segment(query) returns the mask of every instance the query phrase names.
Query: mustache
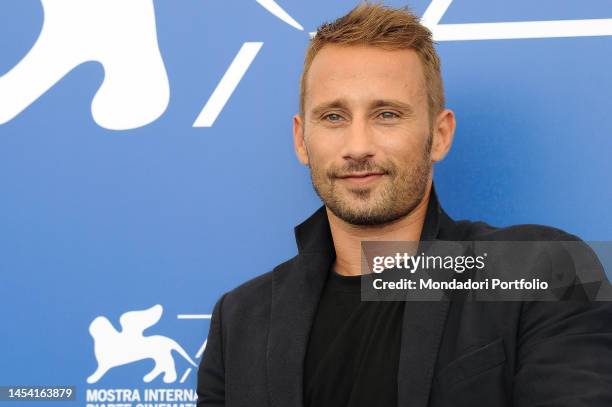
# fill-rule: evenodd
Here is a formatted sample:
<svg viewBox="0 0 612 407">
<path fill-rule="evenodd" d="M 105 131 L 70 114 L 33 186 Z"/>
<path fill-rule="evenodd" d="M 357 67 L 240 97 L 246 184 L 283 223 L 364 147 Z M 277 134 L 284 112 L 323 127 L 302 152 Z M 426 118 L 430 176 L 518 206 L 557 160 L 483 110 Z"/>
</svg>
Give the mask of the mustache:
<svg viewBox="0 0 612 407">
<path fill-rule="evenodd" d="M 382 173 L 390 175 L 395 175 L 395 166 L 390 163 L 384 164 L 378 164 L 370 160 L 364 160 L 362 161 L 352 161 L 341 167 L 332 167 L 327 172 L 328 178 L 337 178 L 350 176 L 351 174 L 358 173 Z"/>
</svg>

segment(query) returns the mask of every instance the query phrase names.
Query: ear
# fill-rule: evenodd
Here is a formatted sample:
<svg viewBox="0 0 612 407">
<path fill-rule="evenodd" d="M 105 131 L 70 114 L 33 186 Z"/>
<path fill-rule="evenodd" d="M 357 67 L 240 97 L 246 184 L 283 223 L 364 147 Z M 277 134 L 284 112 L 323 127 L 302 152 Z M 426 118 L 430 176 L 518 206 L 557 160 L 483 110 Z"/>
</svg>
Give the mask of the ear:
<svg viewBox="0 0 612 407">
<path fill-rule="evenodd" d="M 294 149 L 296 154 L 300 162 L 305 165 L 309 165 L 309 160 L 304 138 L 303 125 L 302 119 L 299 114 L 295 114 L 293 118 L 293 127 Z"/>
<path fill-rule="evenodd" d="M 438 162 L 445 158 L 451 147 L 456 126 L 455 116 L 453 111 L 448 109 L 444 109 L 436 117 L 433 124 L 433 139 L 431 153 L 431 160 L 434 162 Z"/>
</svg>

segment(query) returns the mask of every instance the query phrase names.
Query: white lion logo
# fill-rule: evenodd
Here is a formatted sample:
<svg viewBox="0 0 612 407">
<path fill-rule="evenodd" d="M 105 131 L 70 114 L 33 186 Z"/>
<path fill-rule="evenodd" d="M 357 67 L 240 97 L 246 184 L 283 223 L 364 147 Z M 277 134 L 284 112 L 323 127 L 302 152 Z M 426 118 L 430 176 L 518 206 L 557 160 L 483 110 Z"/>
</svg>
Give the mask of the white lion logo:
<svg viewBox="0 0 612 407">
<path fill-rule="evenodd" d="M 170 85 L 158 43 L 154 0 L 41 0 L 44 14 L 44 21 L 37 41 L 21 61 L 5 74 L 0 75 L 0 125 L 12 120 L 57 83 L 74 68 L 85 62 L 96 61 L 104 67 L 104 80 L 91 103 L 91 112 L 96 123 L 105 128 L 115 130 L 127 130 L 144 126 L 156 120 L 166 111 L 170 98 Z M 303 30 L 302 26 L 273 0 L 256 0 L 259 4 L 275 16 L 296 29 Z M 241 76 L 225 93 L 228 99 Z M 225 102 L 219 103 L 215 100 L 217 108 L 222 108 Z"/>
<path fill-rule="evenodd" d="M 95 372 L 87 378 L 87 383 L 96 383 L 110 368 L 149 358 L 154 360 L 155 364 L 154 369 L 143 377 L 144 382 L 150 382 L 163 373 L 163 382 L 170 383 L 176 381 L 177 377 L 172 350 L 176 351 L 192 365 L 198 367 L 181 346 L 171 338 L 158 335 L 144 336 L 142 331 L 158 322 L 162 316 L 163 308 L 158 304 L 145 310 L 125 312 L 120 318 L 121 332 L 117 331 L 106 317 L 98 316 L 90 324 L 89 331 L 94 340 L 94 351 L 98 366 Z"/>
</svg>

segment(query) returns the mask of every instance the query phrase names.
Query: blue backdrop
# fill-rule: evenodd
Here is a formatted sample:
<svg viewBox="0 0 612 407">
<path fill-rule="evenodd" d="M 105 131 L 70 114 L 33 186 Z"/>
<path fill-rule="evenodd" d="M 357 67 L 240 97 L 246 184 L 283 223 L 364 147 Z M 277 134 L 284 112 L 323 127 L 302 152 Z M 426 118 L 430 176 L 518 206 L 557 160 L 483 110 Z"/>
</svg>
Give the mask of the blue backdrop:
<svg viewBox="0 0 612 407">
<path fill-rule="evenodd" d="M 120 315 L 160 304 L 164 314 L 145 333 L 174 339 L 197 365 L 207 333 L 211 308 L 222 293 L 292 257 L 296 251 L 292 228 L 321 205 L 311 187 L 308 171 L 297 162 L 292 147 L 291 117 L 297 110 L 299 77 L 310 31 L 352 9 L 356 1 L 153 1 L 155 30 L 170 93 L 164 110 L 164 96 L 157 97 L 162 110 L 116 130 L 121 111 L 105 121 L 92 116 L 92 100 L 111 68 L 96 60 L 82 61 L 13 117 L 5 113 L 16 106 L 21 90 L 36 81 L 32 77 L 13 84 L 10 75 L 38 40 L 47 14 L 39 0 L 8 0 L 0 5 L 0 117 L 6 116 L 0 127 L 0 345 L 0 385 L 50 384 L 78 386 L 78 405 L 105 401 L 88 389 L 194 389 L 197 370 L 175 352 L 177 379 L 165 384 L 161 376 L 146 384 L 142 379 L 155 365 L 151 358 L 115 366 L 92 384 L 86 380 L 98 367 L 89 324 L 101 315 L 119 330 Z M 438 37 L 448 104 L 457 114 L 458 125 L 454 146 L 446 160 L 435 167 L 435 180 L 443 207 L 454 218 L 480 219 L 497 226 L 519 223 L 540 223 L 559 227 L 588 240 L 610 240 L 612 121 L 610 117 L 612 86 L 612 9 L 609 1 L 454 0 L 438 24 L 450 26 L 453 38 Z M 243 76 L 231 92 L 210 126 L 193 125 L 246 41 L 256 45 Z M 471 25 L 475 23 L 523 22 L 568 20 L 567 24 L 536 29 L 529 25 Z M 126 117 L 148 103 L 142 93 L 121 110 Z M 421 16 L 431 2 L 415 0 L 408 4 Z M 497 27 L 513 31 L 516 38 L 491 38 Z M 465 24 L 488 38 L 470 39 L 468 29 L 453 24 Z M 71 32 L 64 41 L 79 40 L 79 32 Z M 388 5 L 403 6 L 405 1 L 387 1 Z M 32 72 L 48 72 L 44 64 Z M 58 63 L 53 53 L 48 64 Z M 70 19 L 81 18 L 76 9 Z M 162 82 L 152 84 L 163 92 Z"/>
</svg>

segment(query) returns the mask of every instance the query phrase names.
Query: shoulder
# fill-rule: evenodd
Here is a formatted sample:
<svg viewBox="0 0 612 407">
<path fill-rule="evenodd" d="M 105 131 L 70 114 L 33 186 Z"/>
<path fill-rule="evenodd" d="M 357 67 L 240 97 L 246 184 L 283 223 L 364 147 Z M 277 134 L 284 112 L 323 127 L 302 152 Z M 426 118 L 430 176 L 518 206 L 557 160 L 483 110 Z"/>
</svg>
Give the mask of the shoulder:
<svg viewBox="0 0 612 407">
<path fill-rule="evenodd" d="M 483 222 L 457 221 L 453 239 L 479 243 L 479 249 L 489 254 L 494 253 L 497 266 L 504 265 L 498 270 L 512 270 L 512 276 L 508 276 L 508 280 L 520 275 L 526 278 L 540 278 L 558 291 L 559 295 L 571 294 L 580 299 L 590 298 L 585 291 L 578 292 L 575 286 L 589 282 L 609 285 L 605 270 L 594 249 L 586 242 L 576 235 L 555 227 L 536 224 L 520 224 L 503 227 L 495 227 Z M 606 298 L 611 296 L 607 290 Z M 577 295 L 583 293 L 583 298 Z"/>
<path fill-rule="evenodd" d="M 503 227 L 497 227 L 481 221 L 475 221 L 461 220 L 454 222 L 454 231 L 453 235 L 459 240 L 494 241 L 582 241 L 579 237 L 566 231 L 555 227 L 537 224 L 519 224 Z"/>
<path fill-rule="evenodd" d="M 215 307 L 219 309 L 223 314 L 224 319 L 234 316 L 242 317 L 257 315 L 264 316 L 270 309 L 272 286 L 274 279 L 282 276 L 296 260 L 296 256 L 278 265 L 272 270 L 248 280 L 231 290 L 222 295 Z"/>
</svg>

